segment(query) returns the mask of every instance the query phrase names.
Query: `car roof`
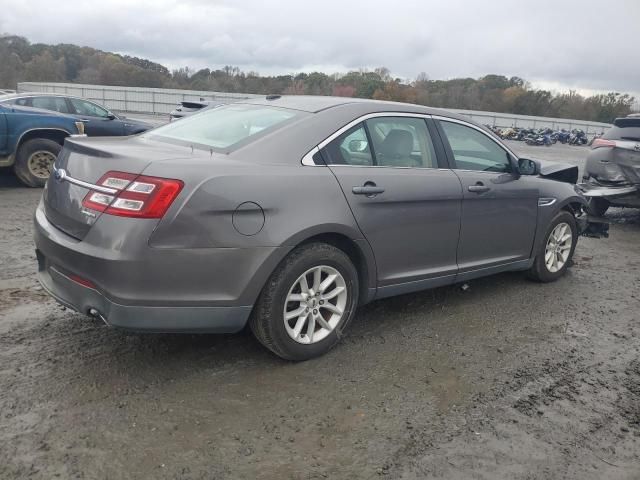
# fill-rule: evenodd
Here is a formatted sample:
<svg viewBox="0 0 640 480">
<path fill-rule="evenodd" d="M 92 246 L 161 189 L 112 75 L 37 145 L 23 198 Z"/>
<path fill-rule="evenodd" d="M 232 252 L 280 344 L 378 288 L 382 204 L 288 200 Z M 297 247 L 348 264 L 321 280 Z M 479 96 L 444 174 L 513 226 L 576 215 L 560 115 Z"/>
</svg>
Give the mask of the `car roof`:
<svg viewBox="0 0 640 480">
<path fill-rule="evenodd" d="M 379 111 L 383 110 L 426 114 L 430 115 L 441 114 L 448 116 L 453 116 L 448 112 L 415 104 L 347 97 L 322 96 L 300 95 L 266 95 L 268 96 L 252 98 L 245 100 L 241 100 L 237 103 L 251 104 L 256 105 L 266 105 L 284 108 L 299 110 L 311 113 L 315 113 L 335 107 L 343 105 L 354 104 L 358 104 L 361 108 L 366 105 L 370 106 L 373 111 Z"/>
<path fill-rule="evenodd" d="M 8 94 L 0 95 L 0 101 L 9 100 L 9 99 L 18 98 L 36 97 L 39 96 L 55 97 L 74 98 L 88 101 L 94 103 L 92 100 L 88 100 L 83 98 L 72 95 L 58 93 L 46 92 L 23 92 L 19 93 L 12 93 Z"/>
</svg>

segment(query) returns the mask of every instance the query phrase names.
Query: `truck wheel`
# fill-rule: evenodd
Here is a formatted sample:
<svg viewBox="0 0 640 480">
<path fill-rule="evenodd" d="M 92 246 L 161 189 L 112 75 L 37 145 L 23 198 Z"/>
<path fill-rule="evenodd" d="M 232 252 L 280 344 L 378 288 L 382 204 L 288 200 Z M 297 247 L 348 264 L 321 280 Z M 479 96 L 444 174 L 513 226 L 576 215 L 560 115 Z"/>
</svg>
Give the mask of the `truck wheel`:
<svg viewBox="0 0 640 480">
<path fill-rule="evenodd" d="M 578 237 L 578 233 L 577 224 L 574 216 L 570 213 L 566 211 L 559 211 L 551 221 L 546 233 L 543 241 L 539 248 L 535 259 L 533 265 L 527 273 L 528 277 L 533 280 L 545 283 L 554 281 L 564 275 L 572 260 Z"/>
<path fill-rule="evenodd" d="M 62 147 L 61 145 L 52 140 L 41 138 L 36 138 L 24 142 L 17 151 L 14 169 L 16 176 L 26 185 L 30 187 L 43 187 L 49 177 L 55 161 Z"/>
<path fill-rule="evenodd" d="M 268 280 L 252 313 L 250 327 L 257 339 L 275 354 L 286 360 L 303 361 L 324 354 L 336 344 L 355 313 L 358 302 L 358 274 L 352 262 L 342 250 L 324 243 L 313 243 L 299 247 L 289 254 Z"/>
<path fill-rule="evenodd" d="M 603 216 L 606 212 L 610 206 L 610 203 L 606 199 L 597 197 L 592 197 L 589 201 L 588 209 L 590 214 L 591 213 L 596 216 Z"/>
</svg>

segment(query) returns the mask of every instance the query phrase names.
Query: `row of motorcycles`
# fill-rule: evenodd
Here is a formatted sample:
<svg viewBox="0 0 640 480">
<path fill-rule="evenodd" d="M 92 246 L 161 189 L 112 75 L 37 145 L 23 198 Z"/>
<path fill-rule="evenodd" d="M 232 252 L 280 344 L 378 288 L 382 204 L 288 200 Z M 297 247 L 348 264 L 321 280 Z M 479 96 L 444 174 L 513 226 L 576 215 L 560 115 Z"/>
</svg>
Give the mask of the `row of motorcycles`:
<svg viewBox="0 0 640 480">
<path fill-rule="evenodd" d="M 555 130 L 548 128 L 543 128 L 539 129 L 512 127 L 502 129 L 491 125 L 485 125 L 502 139 L 521 141 L 525 142 L 529 145 L 549 146 L 558 142 L 571 145 L 586 145 L 590 143 L 586 133 L 580 129 L 565 130 L 567 129 Z"/>
</svg>

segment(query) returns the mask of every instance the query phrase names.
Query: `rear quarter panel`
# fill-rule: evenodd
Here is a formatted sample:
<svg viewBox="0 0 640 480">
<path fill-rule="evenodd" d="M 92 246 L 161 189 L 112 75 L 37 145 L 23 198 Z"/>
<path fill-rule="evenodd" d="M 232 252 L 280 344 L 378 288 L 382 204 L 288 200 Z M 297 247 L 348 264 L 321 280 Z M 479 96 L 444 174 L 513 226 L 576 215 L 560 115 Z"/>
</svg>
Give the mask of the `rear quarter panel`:
<svg viewBox="0 0 640 480">
<path fill-rule="evenodd" d="M 256 273 L 246 293 L 249 297 L 257 296 L 269 276 L 281 260 L 298 244 L 318 234 L 337 233 L 351 239 L 359 246 L 366 261 L 370 288 L 375 287 L 375 260 L 368 244 L 363 238 L 336 179 L 327 167 L 307 167 L 296 165 L 247 163 L 230 159 L 207 158 L 200 160 L 154 162 L 145 170 L 145 174 L 170 178 L 181 178 L 185 183 L 184 192 L 161 221 L 149 241 L 150 247 L 158 249 L 217 249 L 226 248 L 251 250 L 274 246 L 272 255 Z M 250 231 L 241 231 L 240 222 L 250 226 Z"/>
</svg>

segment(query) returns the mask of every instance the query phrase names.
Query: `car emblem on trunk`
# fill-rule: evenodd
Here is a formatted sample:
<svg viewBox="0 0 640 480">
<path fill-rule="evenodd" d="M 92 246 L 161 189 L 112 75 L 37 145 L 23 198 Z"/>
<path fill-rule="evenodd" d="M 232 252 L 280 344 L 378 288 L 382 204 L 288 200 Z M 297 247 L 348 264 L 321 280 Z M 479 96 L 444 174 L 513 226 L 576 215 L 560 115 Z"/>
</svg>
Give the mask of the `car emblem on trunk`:
<svg viewBox="0 0 640 480">
<path fill-rule="evenodd" d="M 634 146 L 634 150 L 639 151 L 640 151 L 640 143 L 636 143 Z"/>
</svg>

